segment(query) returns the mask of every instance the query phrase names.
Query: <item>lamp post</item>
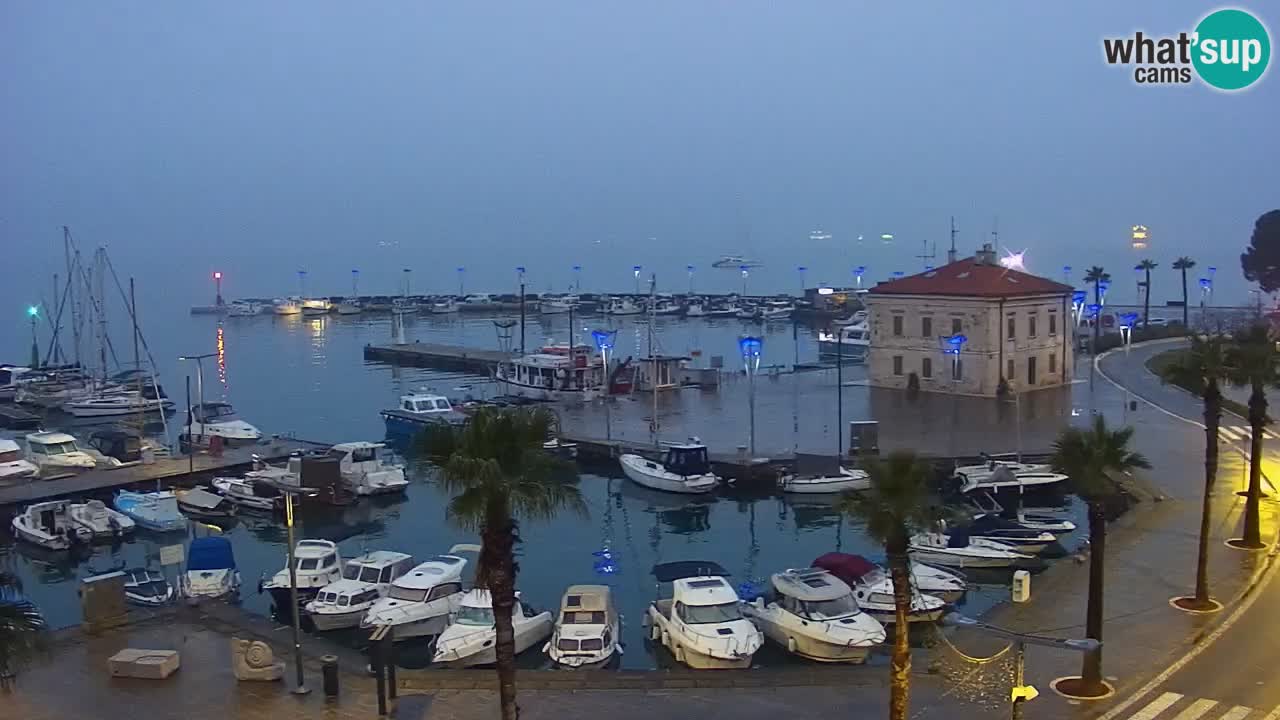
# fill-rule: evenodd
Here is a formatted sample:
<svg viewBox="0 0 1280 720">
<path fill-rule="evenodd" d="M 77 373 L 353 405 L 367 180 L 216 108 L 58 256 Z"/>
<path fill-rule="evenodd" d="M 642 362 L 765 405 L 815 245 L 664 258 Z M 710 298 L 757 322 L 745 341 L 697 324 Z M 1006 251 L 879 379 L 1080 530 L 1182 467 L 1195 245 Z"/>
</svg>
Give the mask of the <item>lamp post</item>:
<svg viewBox="0 0 1280 720">
<path fill-rule="evenodd" d="M 520 347 L 521 355 L 525 355 L 526 349 L 525 345 L 526 325 L 525 283 L 525 276 L 526 268 L 523 266 L 516 266 L 519 285 L 520 332 Z"/>
<path fill-rule="evenodd" d="M 1071 285 L 1070 276 L 1072 269 L 1071 265 L 1064 265 L 1063 268 L 1063 272 L 1064 284 Z"/>
<path fill-rule="evenodd" d="M 458 266 L 456 270 L 458 281 L 458 294 L 459 298 L 465 297 L 465 266 Z"/>
<path fill-rule="evenodd" d="M 581 275 L 582 265 L 573 265 L 574 281 L 574 290 L 575 294 L 581 292 Z"/>
<path fill-rule="evenodd" d="M 955 436 L 958 384 L 962 370 L 961 361 L 961 354 L 967 339 L 965 335 L 957 333 L 950 336 L 940 336 L 940 344 L 944 362 L 949 358 L 951 363 L 952 409 L 950 440 L 949 444 L 951 455 L 955 457 Z"/>
<path fill-rule="evenodd" d="M 215 304 L 218 308 L 224 305 L 223 298 L 221 292 L 222 271 L 216 271 L 212 274 L 215 281 Z"/>
<path fill-rule="evenodd" d="M 632 269 L 633 269 L 633 274 L 635 285 L 635 295 L 639 297 L 640 291 L 640 283 L 639 278 L 642 267 L 641 265 L 634 265 Z"/>
<path fill-rule="evenodd" d="M 610 406 L 611 382 L 608 355 L 609 350 L 613 348 L 617 330 L 592 330 L 591 334 L 595 345 L 601 355 L 604 373 L 605 391 L 606 438 L 611 440 L 611 415 Z"/>
<path fill-rule="evenodd" d="M 742 280 L 742 296 L 745 298 L 747 294 L 747 282 L 749 274 L 749 270 L 748 266 L 744 264 L 745 265 L 740 265 L 740 269 Z"/>
<path fill-rule="evenodd" d="M 744 367 L 748 376 L 749 386 L 749 448 L 753 459 L 756 451 L 755 438 L 755 377 L 758 371 L 763 342 L 762 337 L 752 336 L 742 336 L 739 340 L 739 347 L 744 363 Z"/>
<path fill-rule="evenodd" d="M 804 266 L 798 266 L 797 269 L 799 275 L 800 285 L 800 292 L 799 296 L 803 299 L 806 290 L 805 275 L 807 268 Z"/>
<path fill-rule="evenodd" d="M 299 285 L 300 299 L 306 299 L 306 281 L 307 271 L 304 269 L 299 269 L 297 272 L 299 280 Z"/>
<path fill-rule="evenodd" d="M 204 432 L 204 425 L 203 406 L 204 402 L 203 389 L 203 372 L 202 361 L 207 358 L 216 357 L 216 353 L 208 353 L 199 355 L 178 356 L 178 361 L 195 361 L 197 365 L 197 406 L 202 407 L 201 423 L 200 444 L 203 444 Z M 190 404 L 188 400 L 188 449 L 190 454 L 194 455 L 195 444 L 189 435 L 192 420 Z"/>
<path fill-rule="evenodd" d="M 859 266 L 854 269 L 855 281 L 857 289 L 861 289 L 863 277 L 866 271 L 866 266 Z"/>
<path fill-rule="evenodd" d="M 1206 301 L 1211 291 L 1211 280 L 1206 277 L 1200 277 L 1199 282 L 1201 290 L 1200 306 L 1201 312 L 1201 325 L 1202 329 L 1207 329 L 1207 315 L 1206 317 L 1207 308 Z"/>
<path fill-rule="evenodd" d="M 695 266 L 690 264 L 686 266 L 688 276 L 689 288 L 689 294 L 693 296 L 694 290 L 694 278 Z"/>
<path fill-rule="evenodd" d="M 30 321 L 32 337 L 31 354 L 31 366 L 34 370 L 39 367 L 39 356 L 37 332 L 37 325 L 39 313 L 39 306 L 32 305 L 27 308 L 27 312 Z"/>
<path fill-rule="evenodd" d="M 1119 329 L 1124 346 L 1126 358 L 1127 359 L 1130 353 L 1133 327 L 1136 323 L 1138 315 L 1136 313 L 1125 313 L 1120 316 L 1119 323 Z M 1129 410 L 1129 400 L 1130 396 L 1128 387 L 1126 385 L 1125 392 L 1125 398 L 1123 414 L 1123 423 L 1128 424 L 1127 414 Z"/>
<path fill-rule="evenodd" d="M 297 596 L 294 517 L 294 495 L 313 496 L 317 494 L 315 490 L 302 487 L 297 488 L 281 486 L 280 490 L 284 496 L 287 533 L 291 612 L 292 618 L 292 638 L 294 649 L 294 661 L 296 673 L 296 685 L 292 693 L 298 695 L 306 695 L 311 691 L 305 684 L 301 647 L 300 610 Z"/>
<path fill-rule="evenodd" d="M 1083 290 L 1077 290 L 1072 292 L 1072 310 L 1075 324 L 1078 328 L 1084 317 L 1084 310 L 1087 299 L 1087 291 Z"/>
</svg>

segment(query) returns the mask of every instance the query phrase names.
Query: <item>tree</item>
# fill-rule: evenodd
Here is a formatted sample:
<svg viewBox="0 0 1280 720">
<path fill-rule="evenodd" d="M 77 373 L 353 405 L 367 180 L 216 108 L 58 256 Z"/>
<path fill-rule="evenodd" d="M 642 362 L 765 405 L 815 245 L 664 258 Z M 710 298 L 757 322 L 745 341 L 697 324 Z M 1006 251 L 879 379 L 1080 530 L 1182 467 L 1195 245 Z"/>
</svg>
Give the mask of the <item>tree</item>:
<svg viewBox="0 0 1280 720">
<path fill-rule="evenodd" d="M 885 460 L 871 459 L 862 465 L 869 475 L 870 487 L 866 492 L 845 494 L 839 505 L 841 512 L 864 523 L 868 535 L 884 547 L 894 588 L 895 616 L 894 641 L 891 664 L 890 720 L 906 720 L 908 712 L 911 664 L 908 615 L 911 609 L 912 588 L 908 549 L 911 535 L 930 527 L 939 515 L 930 488 L 931 466 L 909 451 L 894 451 Z"/>
<path fill-rule="evenodd" d="M 1198 391 L 1202 400 L 1205 431 L 1205 475 L 1194 596 L 1189 602 L 1184 598 L 1177 599 L 1180 607 L 1193 610 L 1214 609 L 1218 605 L 1210 597 L 1207 572 L 1209 535 L 1211 526 L 1211 498 L 1216 479 L 1219 455 L 1219 429 L 1222 410 L 1221 384 L 1227 381 L 1230 369 L 1230 340 L 1221 334 L 1204 336 L 1190 335 L 1190 348 L 1179 356 L 1177 361 L 1163 368 L 1161 372 L 1162 381 Z"/>
<path fill-rule="evenodd" d="M 1237 387 L 1249 387 L 1251 391 L 1248 403 L 1248 420 L 1251 428 L 1250 473 L 1245 509 L 1243 537 L 1238 545 L 1249 548 L 1262 548 L 1260 521 L 1261 473 L 1263 432 L 1268 420 L 1266 390 L 1280 385 L 1280 374 L 1274 342 L 1266 325 L 1256 324 L 1235 334 L 1229 362 L 1230 382 Z"/>
<path fill-rule="evenodd" d="M 1264 213 L 1256 220 L 1249 247 L 1240 257 L 1244 276 L 1247 281 L 1259 283 L 1263 292 L 1273 292 L 1280 288 L 1280 209 Z"/>
<path fill-rule="evenodd" d="M 483 409 L 476 412 L 461 429 L 445 425 L 426 431 L 419 444 L 441 467 L 440 485 L 453 496 L 447 508 L 447 517 L 461 528 L 478 532 L 483 543 L 476 570 L 476 587 L 490 591 L 496 630 L 495 651 L 502 719 L 513 720 L 520 714 L 516 701 L 514 637 L 512 615 L 515 605 L 515 582 L 519 568 L 514 555 L 518 537 L 519 520 L 547 520 L 565 510 L 584 515 L 587 509 L 577 488 L 567 482 L 576 474 L 571 466 L 550 456 L 542 447 L 553 424 L 553 415 L 544 408 Z"/>
<path fill-rule="evenodd" d="M 1183 327 L 1188 329 L 1189 325 L 1188 295 L 1187 286 L 1187 271 L 1195 267 L 1197 262 L 1186 256 L 1181 256 L 1172 265 L 1173 269 L 1181 271 L 1182 289 L 1183 315 Z"/>
<path fill-rule="evenodd" d="M 46 625 L 45 620 L 35 605 L 23 597 L 21 583 L 15 575 L 0 570 L 0 685 L 5 682 L 42 646 Z"/>
<path fill-rule="evenodd" d="M 1085 283 L 1094 283 L 1094 305 L 1099 308 L 1099 313 L 1092 318 L 1093 326 L 1093 340 L 1091 350 L 1096 355 L 1100 331 L 1101 320 L 1102 288 L 1110 282 L 1110 275 L 1100 266 L 1093 266 L 1086 272 Z"/>
<path fill-rule="evenodd" d="M 1128 473 L 1137 468 L 1149 468 L 1150 464 L 1144 456 L 1129 448 L 1134 428 L 1109 429 L 1103 416 L 1098 414 L 1089 428 L 1071 427 L 1063 430 L 1054 444 L 1051 464 L 1054 470 L 1067 475 L 1073 490 L 1088 505 L 1089 537 L 1089 579 L 1086 624 L 1086 637 L 1102 641 L 1105 555 L 1108 506 L 1121 492 L 1112 475 Z M 1101 675 L 1101 648 L 1085 653 L 1081 677 L 1064 680 L 1058 684 L 1058 689 L 1067 694 L 1082 697 L 1097 697 L 1107 694 L 1108 688 Z"/>
<path fill-rule="evenodd" d="M 1143 323 L 1144 329 L 1148 327 L 1151 289 L 1151 270 L 1155 269 L 1159 264 L 1149 259 L 1144 259 L 1138 264 L 1137 269 L 1144 271 L 1145 275 L 1144 282 L 1145 291 L 1144 296 Z"/>
</svg>

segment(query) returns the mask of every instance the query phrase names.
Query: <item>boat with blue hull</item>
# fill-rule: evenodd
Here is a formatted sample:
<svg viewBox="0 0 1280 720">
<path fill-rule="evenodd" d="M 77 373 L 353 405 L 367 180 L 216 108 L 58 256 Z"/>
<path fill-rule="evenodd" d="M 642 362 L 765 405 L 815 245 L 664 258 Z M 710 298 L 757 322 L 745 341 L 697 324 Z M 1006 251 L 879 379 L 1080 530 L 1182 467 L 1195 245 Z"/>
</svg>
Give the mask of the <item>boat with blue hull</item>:
<svg viewBox="0 0 1280 720">
<path fill-rule="evenodd" d="M 114 504 L 116 509 L 133 520 L 138 526 L 148 530 L 163 532 L 183 531 L 187 528 L 188 520 L 180 511 L 177 498 L 173 492 L 165 491 L 142 493 L 125 490 L 121 490 L 115 495 Z"/>
<path fill-rule="evenodd" d="M 385 421 L 387 438 L 411 438 L 427 427 L 443 424 L 456 425 L 462 424 L 466 418 L 464 414 L 456 410 L 445 396 L 424 392 L 402 395 L 397 408 L 384 410 L 379 413 Z"/>
</svg>

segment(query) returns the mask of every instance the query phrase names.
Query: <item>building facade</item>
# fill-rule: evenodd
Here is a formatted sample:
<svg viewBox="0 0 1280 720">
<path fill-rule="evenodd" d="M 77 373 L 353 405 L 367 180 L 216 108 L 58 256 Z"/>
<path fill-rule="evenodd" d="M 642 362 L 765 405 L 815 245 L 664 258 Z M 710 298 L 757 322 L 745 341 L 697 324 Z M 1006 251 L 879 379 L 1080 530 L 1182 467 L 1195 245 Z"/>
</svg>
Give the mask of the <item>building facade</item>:
<svg viewBox="0 0 1280 720">
<path fill-rule="evenodd" d="M 1074 352 L 1070 286 L 999 265 L 990 246 L 985 246 L 975 256 L 875 286 L 865 295 L 872 341 L 868 355 L 868 378 L 872 386 L 982 396 L 996 396 L 1003 380 L 1013 391 L 1022 392 L 1068 384 L 1073 376 Z"/>
</svg>

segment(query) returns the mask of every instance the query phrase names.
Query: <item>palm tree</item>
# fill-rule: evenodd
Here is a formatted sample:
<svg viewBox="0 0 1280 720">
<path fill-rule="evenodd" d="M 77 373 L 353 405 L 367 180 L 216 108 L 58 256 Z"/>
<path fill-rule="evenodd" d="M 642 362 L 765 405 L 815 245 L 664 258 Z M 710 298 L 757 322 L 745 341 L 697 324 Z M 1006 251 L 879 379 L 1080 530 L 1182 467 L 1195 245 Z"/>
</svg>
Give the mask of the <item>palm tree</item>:
<svg viewBox="0 0 1280 720">
<path fill-rule="evenodd" d="M 21 583 L 15 575 L 0 570 L 0 685 L 7 683 L 21 665 L 41 646 L 46 625 L 43 617 L 35 606 L 23 596 Z"/>
<path fill-rule="evenodd" d="M 1144 259 L 1138 264 L 1137 268 L 1145 272 L 1144 284 L 1145 289 L 1144 298 L 1143 326 L 1145 330 L 1148 326 L 1151 289 L 1151 270 L 1155 269 L 1159 264 L 1149 259 Z"/>
<path fill-rule="evenodd" d="M 1101 325 L 1101 286 L 1110 282 L 1110 275 L 1100 266 L 1093 266 L 1086 272 L 1085 283 L 1094 283 L 1094 305 L 1098 306 L 1099 312 L 1093 319 L 1093 340 L 1091 352 L 1096 355 Z"/>
<path fill-rule="evenodd" d="M 1243 547 L 1256 549 L 1262 547 L 1260 524 L 1261 472 L 1263 431 L 1268 420 L 1266 389 L 1280 386 L 1280 367 L 1277 363 L 1275 344 L 1266 325 L 1257 324 L 1236 333 L 1230 356 L 1230 382 L 1237 387 L 1249 387 L 1251 391 L 1248 403 L 1248 419 L 1251 429 L 1250 466 L 1249 484 L 1246 499 L 1243 537 L 1238 544 Z"/>
<path fill-rule="evenodd" d="M 907 618 L 911 607 L 912 588 L 908 553 L 909 539 L 913 533 L 929 528 L 939 515 L 930 488 L 931 467 L 911 451 L 894 451 L 884 461 L 876 458 L 863 463 L 871 482 L 867 492 L 844 495 L 839 506 L 841 512 L 865 524 L 867 533 L 884 547 L 894 588 L 895 616 L 894 641 L 891 664 L 890 720 L 906 720 L 908 711 L 911 661 Z"/>
<path fill-rule="evenodd" d="M 1211 498 L 1216 479 L 1219 453 L 1219 428 L 1222 410 L 1221 384 L 1227 381 L 1230 356 L 1230 340 L 1222 334 L 1204 336 L 1190 335 L 1190 349 L 1179 356 L 1178 361 L 1163 368 L 1161 375 L 1162 381 L 1198 391 L 1202 399 L 1205 431 L 1205 476 L 1195 584 L 1195 596 L 1189 602 L 1183 597 L 1174 601 L 1181 607 L 1192 610 L 1208 610 L 1218 606 L 1210 597 L 1207 574 L 1208 548 L 1211 520 Z"/>
<path fill-rule="evenodd" d="M 571 467 L 547 454 L 542 447 L 553 424 L 553 414 L 542 408 L 485 409 L 475 412 L 463 428 L 444 426 L 426 432 L 419 443 L 441 467 L 440 485 L 453 496 L 447 508 L 447 517 L 461 528 L 479 533 L 482 540 L 475 581 L 477 587 L 489 590 L 495 619 L 496 641 L 495 649 L 502 719 L 515 720 L 519 713 L 516 698 L 512 613 L 515 605 L 515 581 L 519 568 L 514 556 L 520 520 L 548 520 L 565 509 L 585 516 L 587 509 L 577 488 L 567 482 L 575 473 Z"/>
<path fill-rule="evenodd" d="M 1171 268 L 1181 271 L 1183 308 L 1183 327 L 1187 329 L 1189 321 L 1188 308 L 1187 275 L 1187 271 L 1195 267 L 1197 263 L 1188 256 L 1183 256 L 1174 261 Z"/>
<path fill-rule="evenodd" d="M 1086 637 L 1102 642 L 1104 571 L 1108 506 L 1119 495 L 1119 487 L 1110 476 L 1119 473 L 1128 473 L 1137 468 L 1149 468 L 1150 464 L 1144 456 L 1129 448 L 1134 428 L 1109 429 L 1103 416 L 1098 414 L 1089 428 L 1070 427 L 1062 431 L 1054 445 L 1051 463 L 1054 470 L 1067 475 L 1074 491 L 1088 505 L 1090 567 L 1086 621 Z M 1061 681 L 1056 687 L 1065 694 L 1085 698 L 1105 696 L 1110 691 L 1101 674 L 1101 647 L 1084 655 L 1081 677 Z"/>
</svg>

